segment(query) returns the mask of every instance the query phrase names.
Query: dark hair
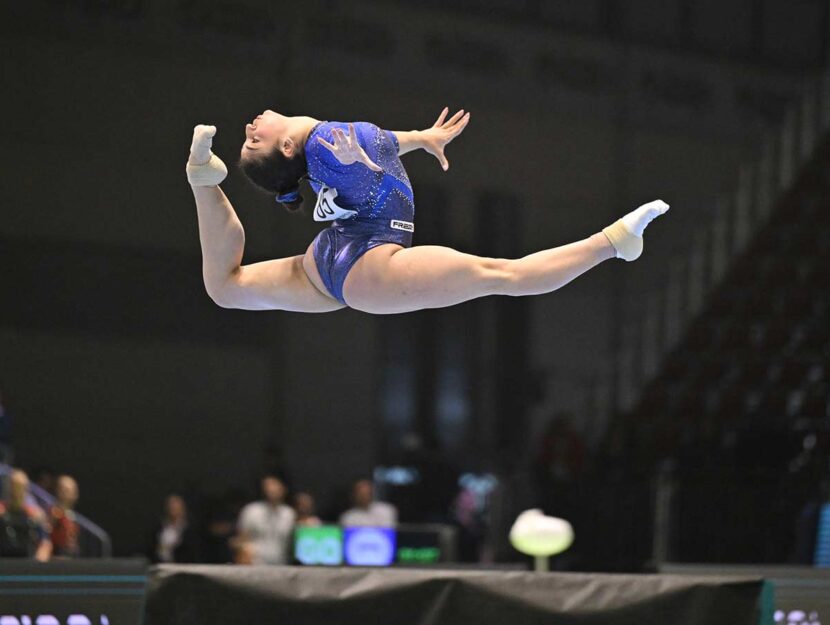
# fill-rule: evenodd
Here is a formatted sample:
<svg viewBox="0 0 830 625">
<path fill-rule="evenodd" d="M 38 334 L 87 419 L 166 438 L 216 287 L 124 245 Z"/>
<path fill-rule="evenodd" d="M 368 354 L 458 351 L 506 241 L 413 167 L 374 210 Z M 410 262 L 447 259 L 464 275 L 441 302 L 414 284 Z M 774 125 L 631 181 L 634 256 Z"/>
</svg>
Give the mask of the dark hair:
<svg viewBox="0 0 830 625">
<path fill-rule="evenodd" d="M 275 148 L 263 156 L 250 157 L 239 161 L 239 167 L 251 182 L 272 195 L 277 196 L 298 191 L 300 181 L 307 176 L 307 162 L 305 156 L 301 151 L 291 158 L 286 157 L 279 149 Z M 279 202 L 290 211 L 296 211 L 301 208 L 303 201 L 302 195 L 298 193 L 294 200 Z"/>
</svg>

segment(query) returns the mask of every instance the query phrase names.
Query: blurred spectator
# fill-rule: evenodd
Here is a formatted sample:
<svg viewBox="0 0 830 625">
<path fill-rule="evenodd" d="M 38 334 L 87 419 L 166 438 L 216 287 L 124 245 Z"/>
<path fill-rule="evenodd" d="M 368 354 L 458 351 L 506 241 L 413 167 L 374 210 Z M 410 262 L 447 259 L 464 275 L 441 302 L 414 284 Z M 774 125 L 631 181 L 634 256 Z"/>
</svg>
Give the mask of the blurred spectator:
<svg viewBox="0 0 830 625">
<path fill-rule="evenodd" d="M 80 555 L 79 542 L 79 528 L 74 511 L 79 495 L 78 487 L 76 482 L 70 475 L 61 475 L 56 481 L 56 501 L 49 511 L 49 521 L 51 528 L 50 538 L 53 546 L 53 556 L 60 557 L 76 557 Z"/>
<path fill-rule="evenodd" d="M 458 528 L 458 559 L 462 562 L 479 562 L 481 549 L 485 535 L 484 526 L 475 494 L 468 489 L 461 487 L 451 507 L 451 518 Z"/>
<path fill-rule="evenodd" d="M 148 555 L 152 562 L 174 563 L 200 562 L 200 549 L 198 533 L 188 518 L 187 507 L 183 498 L 175 493 L 166 497 L 162 516 L 159 523 L 153 530 L 152 550 Z"/>
<path fill-rule="evenodd" d="M 3 402 L 2 389 L 0 389 L 0 463 L 4 464 L 11 465 L 13 461 L 12 440 L 12 419 L 11 415 L 8 411 Z"/>
<path fill-rule="evenodd" d="M 52 550 L 45 514 L 39 507 L 27 503 L 29 492 L 29 480 L 25 472 L 15 468 L 9 475 L 8 490 L 9 494 L 7 500 L 0 503 L 0 557 L 34 558 L 40 561 L 49 561 Z"/>
<path fill-rule="evenodd" d="M 354 482 L 351 492 L 352 507 L 340 516 L 340 524 L 344 527 L 362 526 L 385 527 L 396 527 L 398 515 L 396 508 L 392 504 L 374 501 L 374 486 L 372 481 L 368 479 L 360 479 Z"/>
<path fill-rule="evenodd" d="M 313 497 L 309 492 L 301 491 L 295 494 L 293 498 L 294 508 L 296 515 L 295 525 L 300 526 L 320 526 L 322 523 L 320 519 L 316 514 L 315 509 L 315 502 Z"/>
<path fill-rule="evenodd" d="M 264 500 L 250 503 L 242 509 L 237 526 L 239 534 L 234 542 L 236 553 L 235 561 L 239 563 L 268 564 L 287 564 L 288 558 L 289 544 L 296 516 L 294 510 L 285 503 L 286 489 L 282 481 L 273 475 L 267 475 L 260 481 Z"/>
</svg>

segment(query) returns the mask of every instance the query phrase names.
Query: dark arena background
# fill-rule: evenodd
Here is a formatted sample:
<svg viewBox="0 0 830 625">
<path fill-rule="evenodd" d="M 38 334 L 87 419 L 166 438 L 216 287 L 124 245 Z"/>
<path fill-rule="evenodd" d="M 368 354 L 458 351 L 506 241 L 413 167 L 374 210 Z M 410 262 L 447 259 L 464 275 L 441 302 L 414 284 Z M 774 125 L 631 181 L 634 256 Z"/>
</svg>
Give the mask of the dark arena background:
<svg viewBox="0 0 830 625">
<path fill-rule="evenodd" d="M 364 0 L 32 0 L 0 2 L 0 69 L 0 625 L 137 625 L 238 623 L 561 624 L 830 625 L 830 4 L 825 0 Z M 529 297 L 490 296 L 450 307 L 403 314 L 252 312 L 218 307 L 205 292 L 196 209 L 184 169 L 195 124 L 216 125 L 213 149 L 231 170 L 223 186 L 246 230 L 244 264 L 303 253 L 324 224 L 313 222 L 314 193 L 305 185 L 305 209 L 291 214 L 246 181 L 237 164 L 247 121 L 265 109 L 324 120 L 368 120 L 385 129 L 429 129 L 444 106 L 472 112 L 468 128 L 447 148 L 448 172 L 425 152 L 403 156 L 416 199 L 415 245 L 441 245 L 492 258 L 514 258 L 588 237 L 641 204 L 661 197 L 672 209 L 648 227 L 643 255 L 635 262 L 609 261 L 554 293 Z M 535 509 L 534 522 L 562 543 L 540 555 L 524 546 L 520 513 Z"/>
</svg>

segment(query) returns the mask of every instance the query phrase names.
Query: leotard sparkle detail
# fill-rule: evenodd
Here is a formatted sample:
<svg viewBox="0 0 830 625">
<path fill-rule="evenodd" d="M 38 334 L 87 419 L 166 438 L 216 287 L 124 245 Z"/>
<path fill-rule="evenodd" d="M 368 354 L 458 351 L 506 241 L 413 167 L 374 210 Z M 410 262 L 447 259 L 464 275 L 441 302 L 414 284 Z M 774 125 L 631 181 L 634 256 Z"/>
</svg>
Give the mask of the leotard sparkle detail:
<svg viewBox="0 0 830 625">
<path fill-rule="evenodd" d="M 316 236 L 313 243 L 313 254 L 318 271 L 325 286 L 331 295 L 344 304 L 343 287 L 347 274 L 357 260 L 370 249 L 386 243 L 395 243 L 405 247 L 411 246 L 414 229 L 414 198 L 408 177 L 398 155 L 398 141 L 393 133 L 366 122 L 354 122 L 358 142 L 372 161 L 381 167 L 381 172 L 374 172 L 361 163 L 342 165 L 332 153 L 318 142 L 318 136 L 333 144 L 332 128 L 340 128 L 348 134 L 348 124 L 340 122 L 321 122 L 311 130 L 305 146 L 309 180 L 314 191 L 318 194 L 324 186 L 337 190 L 337 206 L 356 213 L 347 219 L 336 219 Z"/>
</svg>

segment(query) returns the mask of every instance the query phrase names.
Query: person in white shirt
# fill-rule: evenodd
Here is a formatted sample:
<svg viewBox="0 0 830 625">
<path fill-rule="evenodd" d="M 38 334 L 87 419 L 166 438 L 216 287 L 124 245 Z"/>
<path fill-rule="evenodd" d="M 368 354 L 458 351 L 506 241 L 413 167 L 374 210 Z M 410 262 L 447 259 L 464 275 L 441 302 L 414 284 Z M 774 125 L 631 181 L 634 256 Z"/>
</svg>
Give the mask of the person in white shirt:
<svg viewBox="0 0 830 625">
<path fill-rule="evenodd" d="M 371 527 L 396 527 L 398 514 L 397 510 L 393 505 L 382 502 L 374 501 L 374 487 L 372 481 L 367 479 L 359 479 L 352 485 L 352 501 L 353 507 L 343 513 L 340 517 L 339 522 L 341 526 L 346 527 L 366 526 Z"/>
<path fill-rule="evenodd" d="M 242 510 L 237 523 L 238 530 L 237 545 L 244 548 L 250 555 L 250 561 L 254 564 L 287 564 L 289 560 L 289 547 L 295 520 L 295 511 L 284 503 L 286 489 L 281 480 L 274 476 L 268 475 L 262 479 L 262 493 L 265 500 L 249 503 Z"/>
</svg>

